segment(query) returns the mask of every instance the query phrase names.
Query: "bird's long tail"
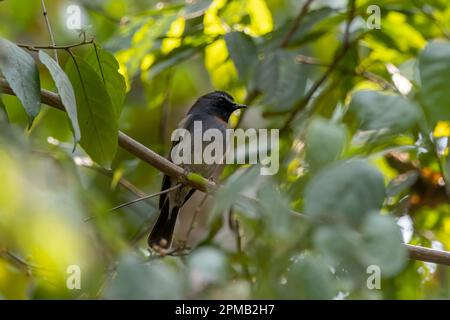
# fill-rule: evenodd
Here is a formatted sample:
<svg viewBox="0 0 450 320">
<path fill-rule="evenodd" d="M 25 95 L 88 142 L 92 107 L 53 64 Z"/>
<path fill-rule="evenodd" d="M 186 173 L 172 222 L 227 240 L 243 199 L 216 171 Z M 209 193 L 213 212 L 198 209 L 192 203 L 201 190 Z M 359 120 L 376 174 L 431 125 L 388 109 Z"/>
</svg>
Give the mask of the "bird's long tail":
<svg viewBox="0 0 450 320">
<path fill-rule="evenodd" d="M 171 209 L 169 204 L 169 200 L 166 199 L 155 224 L 148 238 L 148 244 L 150 248 L 158 247 L 164 249 L 168 249 L 171 245 L 172 240 L 176 221 L 178 215 L 179 207 L 176 206 Z"/>
</svg>

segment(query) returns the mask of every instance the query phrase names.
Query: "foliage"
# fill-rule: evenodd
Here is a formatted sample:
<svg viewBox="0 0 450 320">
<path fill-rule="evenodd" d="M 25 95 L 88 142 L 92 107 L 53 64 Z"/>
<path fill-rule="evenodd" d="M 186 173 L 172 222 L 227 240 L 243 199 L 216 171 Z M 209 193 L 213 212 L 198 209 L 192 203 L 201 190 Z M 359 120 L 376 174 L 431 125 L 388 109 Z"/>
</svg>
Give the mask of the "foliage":
<svg viewBox="0 0 450 320">
<path fill-rule="evenodd" d="M 449 270 L 442 266 L 408 259 L 404 243 L 450 250 L 450 161 L 447 144 L 450 133 L 450 7 L 447 0 L 413 1 L 380 0 L 381 29 L 368 29 L 370 1 L 216 0 L 145 2 L 134 0 L 76 1 L 83 9 L 84 30 L 75 31 L 66 29 L 65 0 L 47 2 L 48 15 L 58 45 L 69 44 L 60 50 L 56 61 L 40 6 L 25 0 L 7 0 L 0 2 L 0 71 L 17 97 L 2 93 L 0 101 L 0 298 L 138 298 L 288 298 L 292 299 L 373 298 L 449 298 Z M 251 106 L 245 113 L 233 115 L 231 125 L 246 128 L 280 128 L 280 171 L 274 176 L 260 176 L 258 165 L 228 165 L 222 173 L 223 186 L 201 211 L 209 211 L 192 250 L 176 250 L 166 255 L 149 254 L 145 238 L 158 212 L 154 199 L 109 213 L 108 209 L 144 193 L 158 192 L 162 174 L 118 147 L 119 128 L 160 154 L 168 152 L 170 133 L 198 96 L 214 89 L 224 90 Z M 58 93 L 67 114 L 44 105 L 39 94 L 40 87 Z M 383 281 L 380 290 L 370 290 L 366 284 L 368 266 L 379 265 Z M 66 284 L 70 264 L 81 267 L 81 289 L 70 290 Z M 194 233 L 201 228 L 194 223 L 188 233 Z M 184 233 L 177 240 L 187 240 Z"/>
</svg>

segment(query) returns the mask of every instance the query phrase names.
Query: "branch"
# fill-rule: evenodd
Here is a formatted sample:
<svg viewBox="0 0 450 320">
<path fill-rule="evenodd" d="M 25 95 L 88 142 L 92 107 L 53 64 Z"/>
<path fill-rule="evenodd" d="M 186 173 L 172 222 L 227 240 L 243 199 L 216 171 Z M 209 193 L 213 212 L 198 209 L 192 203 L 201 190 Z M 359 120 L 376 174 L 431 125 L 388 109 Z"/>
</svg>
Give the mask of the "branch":
<svg viewBox="0 0 450 320">
<path fill-rule="evenodd" d="M 177 179 L 181 183 L 192 187 L 204 192 L 210 192 L 217 189 L 217 185 L 213 182 L 204 178 L 196 177 L 195 181 L 189 179 L 189 175 L 186 175 L 183 169 L 123 133 L 119 131 L 119 145 L 124 149 L 143 161 L 148 163 L 168 175 Z M 418 246 L 404 244 L 408 250 L 410 259 L 441 264 L 450 266 L 450 252 L 431 249 Z M 65 111 L 64 107 L 58 95 L 42 88 L 41 93 L 41 101 L 49 106 L 60 110 Z M 0 79 L 0 85 L 4 94 L 15 95 L 8 83 L 4 79 Z M 257 202 L 257 200 L 252 198 L 246 197 L 247 200 Z M 292 212 L 296 216 L 300 214 Z"/>
<path fill-rule="evenodd" d="M 51 42 L 54 47 L 55 45 L 55 41 L 53 33 L 51 27 L 48 17 L 47 11 L 46 9 L 44 0 L 41 0 L 41 4 L 44 17 L 46 24 L 50 37 Z M 58 58 L 58 54 L 56 49 L 54 49 L 54 53 L 56 62 L 59 63 Z"/>
<path fill-rule="evenodd" d="M 345 56 L 351 46 L 350 35 L 350 27 L 355 15 L 356 6 L 355 4 L 355 0 L 350 0 L 349 4 L 349 8 L 347 21 L 344 34 L 343 44 L 341 48 L 339 49 L 335 55 L 334 60 L 330 65 L 326 72 L 315 82 L 302 100 L 295 106 L 293 111 L 291 115 L 287 120 L 281 129 L 281 131 L 285 131 L 289 126 L 299 112 L 305 108 L 315 93 L 334 71 L 338 66 L 340 62 Z"/>
<path fill-rule="evenodd" d="M 91 38 L 93 39 L 88 40 L 84 39 L 83 41 L 77 43 L 66 45 L 62 45 L 58 46 L 54 45 L 35 45 L 19 44 L 15 44 L 18 46 L 26 49 L 32 51 L 39 51 L 39 49 L 49 49 L 62 50 L 66 50 L 77 47 L 85 45 L 94 43 L 95 39 Z"/>
<path fill-rule="evenodd" d="M 118 141 L 120 146 L 138 158 L 154 167 L 160 171 L 176 179 L 181 183 L 192 187 L 198 190 L 209 193 L 217 189 L 216 183 L 196 175 L 195 179 L 191 179 L 184 169 L 173 163 L 130 137 L 123 132 L 119 131 Z M 47 90 L 43 89 L 41 91 L 41 99 L 42 103 L 65 112 L 65 109 L 60 98 L 57 94 Z M 5 79 L 0 79 L 0 84 L 3 93 L 11 95 L 15 95 L 15 94 Z"/>
<path fill-rule="evenodd" d="M 305 4 L 302 7 L 299 13 L 296 18 L 295 18 L 291 27 L 289 30 L 281 43 L 280 47 L 284 48 L 284 47 L 288 46 L 289 43 L 291 39 L 294 35 L 304 18 L 307 14 L 309 10 L 309 8 L 311 4 L 314 0 L 307 0 Z"/>
<path fill-rule="evenodd" d="M 409 254 L 410 259 L 433 263 L 450 266 L 450 252 L 446 251 L 442 251 L 413 245 L 405 244 L 405 246 Z"/>
<path fill-rule="evenodd" d="M 179 188 L 182 187 L 182 184 L 178 184 L 170 188 L 148 195 L 135 199 L 117 206 L 110 209 L 109 211 L 114 211 L 129 205 L 145 200 L 170 192 Z"/>
</svg>

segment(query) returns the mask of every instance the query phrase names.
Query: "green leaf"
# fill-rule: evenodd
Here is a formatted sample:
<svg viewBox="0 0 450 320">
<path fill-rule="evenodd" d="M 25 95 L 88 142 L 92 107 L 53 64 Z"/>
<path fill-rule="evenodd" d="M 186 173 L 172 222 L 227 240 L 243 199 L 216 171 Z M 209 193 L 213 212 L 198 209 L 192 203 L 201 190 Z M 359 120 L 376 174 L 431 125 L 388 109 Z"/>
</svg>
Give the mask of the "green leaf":
<svg viewBox="0 0 450 320">
<path fill-rule="evenodd" d="M 203 286 L 214 283 L 222 283 L 228 279 L 228 262 L 226 257 L 223 252 L 211 247 L 201 247 L 193 252 L 189 257 L 188 262 L 189 271 L 191 275 L 191 277 L 196 279 L 196 283 L 202 287 Z"/>
<path fill-rule="evenodd" d="M 321 258 L 308 255 L 298 257 L 290 268 L 287 278 L 287 285 L 280 288 L 280 294 L 288 299 L 332 299 L 337 293 L 336 281 L 325 261 Z"/>
<path fill-rule="evenodd" d="M 422 52 L 419 57 L 419 71 L 422 85 L 422 89 L 420 93 L 421 100 L 424 106 L 425 112 L 431 120 L 433 125 L 439 120 L 450 120 L 450 91 L 448 86 L 450 82 L 450 43 L 446 42 L 431 42 Z"/>
<path fill-rule="evenodd" d="M 392 218 L 388 216 L 383 216 L 372 212 L 366 219 L 363 225 L 362 229 L 365 251 L 367 255 L 366 265 L 376 265 L 380 267 L 382 275 L 388 277 L 396 275 L 405 265 L 407 258 L 407 253 L 405 248 L 402 243 L 402 237 L 401 232 L 398 226 Z"/>
<path fill-rule="evenodd" d="M 313 170 L 315 170 L 324 166 L 337 159 L 340 155 L 344 146 L 346 138 L 346 133 L 343 126 L 332 123 L 321 118 L 316 118 L 311 123 L 308 129 L 306 139 L 306 159 Z"/>
<path fill-rule="evenodd" d="M 295 62 L 295 54 L 284 50 L 278 50 L 274 52 L 267 52 L 265 58 L 259 62 L 255 74 L 256 88 L 264 94 L 264 102 L 277 110 L 287 110 L 296 102 L 303 97 L 306 85 L 306 68 Z"/>
<path fill-rule="evenodd" d="M 347 226 L 338 225 L 336 226 L 325 226 L 317 229 L 313 237 L 314 246 L 324 257 L 329 264 L 340 269 L 342 268 L 353 278 L 359 279 L 362 276 L 366 276 L 366 268 L 364 268 L 362 259 L 364 259 L 363 244 L 359 233 Z"/>
<path fill-rule="evenodd" d="M 379 210 L 383 203 L 385 195 L 385 189 L 382 175 L 376 168 L 361 160 L 350 160 L 352 161 L 340 162 L 330 167 L 326 167 L 310 180 L 306 187 L 305 194 L 305 213 L 317 219 L 328 221 L 345 222 L 351 225 L 359 225 L 363 220 L 366 214 L 373 210 Z"/>
<path fill-rule="evenodd" d="M 388 197 L 392 197 L 401 193 L 413 186 L 419 178 L 420 174 L 419 172 L 412 170 L 407 172 L 406 172 L 396 177 L 392 180 L 388 184 L 386 193 Z"/>
<path fill-rule="evenodd" d="M 117 270 L 117 275 L 107 288 L 104 298 L 107 299 L 178 299 L 182 298 L 183 283 L 180 273 L 176 272 L 170 265 L 156 261 L 145 264 L 132 255 L 128 254 L 122 257 Z"/>
<path fill-rule="evenodd" d="M 374 91 L 359 91 L 353 95 L 349 110 L 357 115 L 360 123 L 360 129 L 365 130 L 377 130 L 386 129 L 390 133 L 403 133 L 416 124 L 420 116 L 419 110 L 416 104 L 409 100 L 403 97 L 395 95 L 387 95 Z"/>
<path fill-rule="evenodd" d="M 39 112 L 41 103 L 40 94 L 40 82 L 38 69 L 32 57 L 26 52 L 8 40 L 0 38 L 0 70 L 24 107 L 30 119 L 30 124 Z"/>
<path fill-rule="evenodd" d="M 188 5 L 183 9 L 184 11 L 184 16 L 191 19 L 198 16 L 202 15 L 205 11 L 211 4 L 212 0 L 200 0 Z"/>
<path fill-rule="evenodd" d="M 96 45 L 91 47 L 85 58 L 85 60 L 100 77 L 104 84 L 107 92 L 115 109 L 117 117 L 119 117 L 121 113 L 126 92 L 126 85 L 124 77 L 118 72 L 119 68 L 119 63 L 112 54 Z"/>
<path fill-rule="evenodd" d="M 48 54 L 41 50 L 39 52 L 39 58 L 42 63 L 46 66 L 50 73 L 54 81 L 58 91 L 59 95 L 67 113 L 72 127 L 75 141 L 75 145 L 80 139 L 81 135 L 79 126 L 78 121 L 77 112 L 77 108 L 75 94 L 72 85 L 69 79 L 65 73 L 56 61 L 51 58 Z"/>
<path fill-rule="evenodd" d="M 225 39 L 228 50 L 231 57 L 238 71 L 239 75 L 243 80 L 248 81 L 251 77 L 253 73 L 258 60 L 257 51 L 256 47 L 251 37 L 241 32 L 230 32 L 225 35 Z"/>
<path fill-rule="evenodd" d="M 193 56 L 198 50 L 197 48 L 189 47 L 181 47 L 174 50 L 163 59 L 156 63 L 152 66 L 148 73 L 148 78 L 152 78 L 158 75 L 162 72 L 179 63 Z"/>
<path fill-rule="evenodd" d="M 329 29 L 324 28 L 321 30 L 314 30 L 318 22 L 320 22 L 327 18 L 335 12 L 332 8 L 324 7 L 317 10 L 313 10 L 306 15 L 301 25 L 297 29 L 293 35 L 289 43 L 289 47 L 292 46 L 297 46 L 305 43 L 305 40 L 313 40 L 316 38 L 313 36 L 319 37 L 326 33 Z M 289 21 L 289 26 L 292 26 L 292 21 Z"/>
<path fill-rule="evenodd" d="M 78 118 L 81 132 L 81 137 L 80 144 L 93 160 L 105 167 L 109 167 L 116 153 L 118 141 L 118 126 L 116 113 L 109 96 L 101 79 L 94 70 L 84 60 L 79 57 L 75 57 L 68 61 L 65 70 L 73 86 L 75 92 L 77 103 Z"/>
<path fill-rule="evenodd" d="M 1 96 L 2 90 L 1 86 L 0 88 L 0 122 L 5 122 L 3 121 L 9 122 L 9 119 L 7 111 Z"/>
</svg>

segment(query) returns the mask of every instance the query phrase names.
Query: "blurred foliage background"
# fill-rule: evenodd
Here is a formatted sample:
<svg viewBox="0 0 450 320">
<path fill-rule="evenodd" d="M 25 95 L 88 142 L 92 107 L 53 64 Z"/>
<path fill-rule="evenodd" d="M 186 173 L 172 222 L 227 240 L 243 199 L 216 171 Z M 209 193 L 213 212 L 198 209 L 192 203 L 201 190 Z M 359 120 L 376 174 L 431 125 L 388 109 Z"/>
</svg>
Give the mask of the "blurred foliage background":
<svg viewBox="0 0 450 320">
<path fill-rule="evenodd" d="M 280 170 L 276 176 L 260 176 L 258 166 L 226 166 L 221 177 L 225 187 L 205 204 L 200 194 L 181 216 L 185 230 L 178 225 L 177 246 L 187 241 L 192 250 L 181 250 L 165 256 L 148 254 L 145 238 L 157 214 L 156 198 L 109 213 L 108 209 L 141 195 L 159 191 L 162 174 L 110 142 L 105 142 L 106 153 L 99 156 L 96 137 L 91 137 L 81 118 L 84 110 L 79 81 L 69 52 L 59 50 L 59 65 L 65 70 L 75 90 L 81 133 L 80 145 L 73 151 L 76 124 L 62 112 L 43 105 L 32 124 L 19 99 L 2 93 L 0 136 L 0 299 L 97 298 L 163 298 L 390 299 L 450 298 L 450 275 L 448 267 L 408 259 L 402 242 L 450 251 L 449 159 L 447 142 L 450 134 L 450 6 L 447 0 L 379 1 L 354 0 L 200 0 L 172 1 L 110 0 L 46 1 L 48 15 L 57 46 L 95 39 L 97 53 L 109 67 L 105 85 L 97 77 L 92 42 L 72 48 L 93 96 L 100 100 L 90 102 L 110 117 L 102 132 L 106 137 L 117 135 L 117 128 L 164 156 L 168 151 L 170 134 L 198 96 L 213 90 L 224 90 L 251 107 L 243 114 L 232 115 L 231 125 L 246 128 L 280 128 Z M 51 45 L 40 1 L 8 0 L 0 1 L 0 37 L 14 44 Z M 27 50 L 37 64 L 41 88 L 58 91 L 43 54 Z M 382 279 L 380 290 L 370 290 L 366 285 L 368 265 L 380 266 Z M 82 30 L 67 29 L 68 6 L 75 4 L 81 8 Z M 81 289 L 70 290 L 66 285 L 71 264 L 81 267 Z M 372 4 L 380 10 L 380 28 L 372 28 L 374 15 Z M 260 199 L 259 205 L 237 197 L 243 193 Z M 200 213 L 198 222 L 191 225 L 192 212 Z M 54 50 L 45 50 L 53 58 Z"/>
</svg>

